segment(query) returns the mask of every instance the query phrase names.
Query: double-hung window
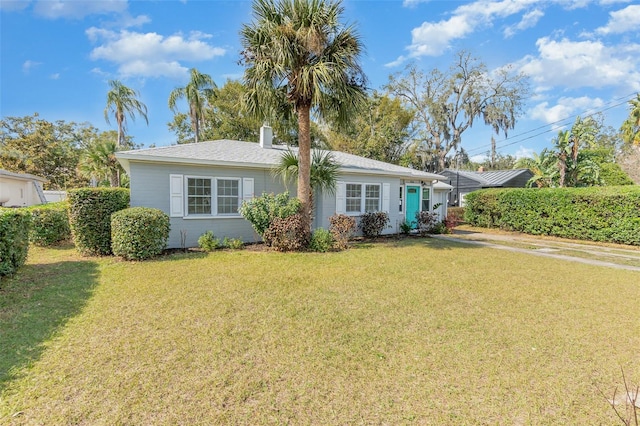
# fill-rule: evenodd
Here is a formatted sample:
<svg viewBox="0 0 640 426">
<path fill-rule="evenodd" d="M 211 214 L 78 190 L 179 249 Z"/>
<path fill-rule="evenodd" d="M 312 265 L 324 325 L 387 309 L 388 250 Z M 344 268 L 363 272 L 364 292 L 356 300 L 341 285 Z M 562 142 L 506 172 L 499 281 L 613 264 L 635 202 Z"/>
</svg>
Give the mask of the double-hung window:
<svg viewBox="0 0 640 426">
<path fill-rule="evenodd" d="M 348 183 L 346 186 L 346 213 L 362 213 L 362 184 L 355 184 Z"/>
<path fill-rule="evenodd" d="M 346 213 L 359 214 L 369 212 L 375 212 L 380 210 L 381 192 L 380 184 L 364 184 L 346 183 L 345 200 L 345 209 Z"/>
<path fill-rule="evenodd" d="M 211 215 L 212 193 L 211 178 L 187 178 L 187 193 L 188 197 L 187 212 L 190 215 Z"/>
<path fill-rule="evenodd" d="M 375 212 L 380 210 L 380 185 L 376 184 L 372 185 L 368 183 L 365 187 L 365 212 Z"/>
<path fill-rule="evenodd" d="M 239 179 L 216 179 L 217 185 L 217 214 L 221 215 L 234 214 L 238 214 L 239 200 L 240 200 L 239 183 Z"/>
<path fill-rule="evenodd" d="M 241 196 L 241 180 L 237 178 L 186 177 L 187 197 L 187 215 L 237 215 L 240 204 Z"/>
</svg>

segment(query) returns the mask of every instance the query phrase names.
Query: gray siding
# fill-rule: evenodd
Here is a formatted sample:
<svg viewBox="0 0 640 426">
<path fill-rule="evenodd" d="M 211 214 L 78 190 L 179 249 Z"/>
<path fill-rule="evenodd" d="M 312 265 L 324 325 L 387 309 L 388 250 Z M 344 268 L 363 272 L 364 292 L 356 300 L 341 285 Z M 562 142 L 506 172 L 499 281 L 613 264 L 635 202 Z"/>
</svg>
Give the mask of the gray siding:
<svg viewBox="0 0 640 426">
<path fill-rule="evenodd" d="M 167 164 L 132 162 L 130 175 L 131 183 L 131 207 L 141 206 L 159 209 L 170 215 L 170 174 L 179 174 L 187 176 L 249 178 L 254 178 L 254 195 L 259 196 L 264 192 L 271 193 L 280 193 L 285 191 L 285 187 L 280 181 L 273 178 L 269 170 L 241 168 L 227 168 L 172 164 Z M 168 248 L 181 248 L 181 232 L 186 233 L 185 247 L 196 247 L 199 236 L 210 230 L 218 237 L 240 238 L 246 242 L 253 242 L 261 240 L 253 229 L 250 223 L 240 216 L 234 217 L 181 218 L 177 217 L 171 217 L 171 229 L 168 244 Z M 292 196 L 296 195 L 294 186 Z"/>
</svg>

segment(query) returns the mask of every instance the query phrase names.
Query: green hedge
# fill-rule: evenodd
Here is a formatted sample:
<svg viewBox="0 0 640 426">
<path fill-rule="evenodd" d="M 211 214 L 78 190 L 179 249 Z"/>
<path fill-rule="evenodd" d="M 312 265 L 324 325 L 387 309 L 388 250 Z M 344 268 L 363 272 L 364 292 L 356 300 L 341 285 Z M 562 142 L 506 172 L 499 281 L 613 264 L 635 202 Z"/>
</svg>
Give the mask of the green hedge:
<svg viewBox="0 0 640 426">
<path fill-rule="evenodd" d="M 72 236 L 77 250 L 84 255 L 108 255 L 112 253 L 111 244 L 111 215 L 115 212 L 127 208 L 129 203 L 129 190 L 124 188 L 81 188 L 68 191 L 69 213 L 69 219 Z"/>
<path fill-rule="evenodd" d="M 28 254 L 29 240 L 29 232 L 31 220 L 31 215 L 24 209 L 8 209 L 0 208 L 0 277 L 9 276 L 13 275 L 25 262 Z"/>
<path fill-rule="evenodd" d="M 111 217 L 112 249 L 114 254 L 129 260 L 144 260 L 160 254 L 166 247 L 170 229 L 170 219 L 165 213 L 158 209 L 139 207 L 134 207 L 115 212 Z"/>
<path fill-rule="evenodd" d="M 66 240 L 71 237 L 68 214 L 68 202 L 62 201 L 58 202 L 38 205 L 26 208 L 30 213 L 32 218 L 32 222 L 29 239 L 31 243 L 40 246 L 49 246 L 58 242 Z"/>
<path fill-rule="evenodd" d="M 476 191 L 466 196 L 465 220 L 474 226 L 495 227 L 537 235 L 549 235 L 567 238 L 636 245 L 640 245 L 640 186 L 619 186 L 614 187 L 518 189 L 495 189 Z"/>
</svg>

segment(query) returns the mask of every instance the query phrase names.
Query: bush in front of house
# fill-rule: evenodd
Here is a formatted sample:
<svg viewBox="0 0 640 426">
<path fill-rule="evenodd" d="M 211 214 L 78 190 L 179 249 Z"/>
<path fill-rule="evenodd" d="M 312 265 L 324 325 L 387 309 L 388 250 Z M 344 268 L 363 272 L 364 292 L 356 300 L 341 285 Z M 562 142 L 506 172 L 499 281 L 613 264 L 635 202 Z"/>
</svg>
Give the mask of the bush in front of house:
<svg viewBox="0 0 640 426">
<path fill-rule="evenodd" d="M 244 248 L 244 243 L 242 239 L 238 238 L 232 238 L 224 237 L 224 238 L 221 244 L 223 248 L 227 248 L 233 250 L 240 250 Z"/>
<path fill-rule="evenodd" d="M 564 188 L 516 189 L 483 190 L 470 193 L 466 197 L 465 219 L 474 226 L 495 227 L 537 235 L 549 235 L 568 238 L 636 245 L 640 245 L 640 186 L 619 186 L 614 187 Z"/>
<path fill-rule="evenodd" d="M 431 234 L 438 233 L 442 233 L 440 228 L 438 226 L 439 222 L 437 213 L 431 213 L 427 211 L 419 211 L 415 213 L 417 228 L 419 235 L 424 236 Z"/>
<path fill-rule="evenodd" d="M 29 244 L 29 232 L 31 221 L 31 216 L 26 209 L 8 209 L 0 208 L 0 277 L 11 276 L 26 262 Z"/>
<path fill-rule="evenodd" d="M 300 212 L 283 218 L 276 217 L 265 232 L 263 237 L 266 244 L 278 251 L 301 251 L 308 248 L 311 239 L 311 235 L 304 217 Z"/>
<path fill-rule="evenodd" d="M 388 227 L 390 222 L 388 214 L 385 212 L 367 212 L 360 217 L 359 227 L 362 232 L 363 236 L 369 238 L 378 237 L 386 227 Z"/>
<path fill-rule="evenodd" d="M 27 208 L 31 215 L 32 219 L 29 239 L 31 243 L 40 246 L 49 246 L 64 240 L 68 240 L 71 236 L 68 213 L 68 203 L 65 201 L 38 205 Z"/>
<path fill-rule="evenodd" d="M 111 240 L 111 215 L 120 210 L 127 208 L 129 204 L 129 190 L 124 188 L 81 188 L 68 191 L 69 213 L 69 221 L 72 237 L 77 250 L 84 255 L 108 255 L 112 253 Z"/>
<path fill-rule="evenodd" d="M 356 230 L 356 221 L 353 217 L 343 214 L 335 214 L 329 218 L 330 225 L 329 229 L 334 243 L 334 248 L 338 250 L 343 250 L 348 248 L 348 243 Z"/>
<path fill-rule="evenodd" d="M 170 221 L 168 215 L 158 209 L 139 207 L 134 207 L 117 211 L 111 215 L 111 230 L 112 250 L 114 254 L 128 260 L 144 260 L 159 255 L 166 248 L 170 229 Z"/>
<path fill-rule="evenodd" d="M 248 201 L 243 202 L 238 212 L 247 220 L 251 223 L 255 231 L 264 239 L 264 234 L 276 218 L 285 218 L 298 213 L 301 206 L 300 200 L 296 198 L 290 198 L 289 193 L 285 192 L 277 195 L 264 193 L 260 196 Z"/>
<path fill-rule="evenodd" d="M 211 231 L 207 231 L 198 238 L 198 247 L 207 252 L 211 252 L 217 249 L 220 245 L 220 239 L 215 237 L 214 233 Z"/>
<path fill-rule="evenodd" d="M 314 230 L 311 237 L 311 241 L 309 246 L 310 250 L 317 252 L 326 252 L 330 251 L 333 247 L 334 243 L 333 238 L 331 232 L 323 228 L 319 228 Z"/>
</svg>

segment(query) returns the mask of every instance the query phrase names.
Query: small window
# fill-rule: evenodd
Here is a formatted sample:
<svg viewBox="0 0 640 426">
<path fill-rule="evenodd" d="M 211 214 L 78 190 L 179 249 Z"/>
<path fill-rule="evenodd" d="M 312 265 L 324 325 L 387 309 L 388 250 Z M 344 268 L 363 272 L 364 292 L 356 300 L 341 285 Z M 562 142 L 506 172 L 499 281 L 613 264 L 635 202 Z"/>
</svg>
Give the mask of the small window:
<svg viewBox="0 0 640 426">
<path fill-rule="evenodd" d="M 430 210 L 429 206 L 430 194 L 430 188 L 427 187 L 422 189 L 422 211 L 428 211 Z"/>
<path fill-rule="evenodd" d="M 211 215 L 211 179 L 207 178 L 188 178 L 188 214 L 193 214 L 195 215 L 202 214 Z"/>
<path fill-rule="evenodd" d="M 399 189 L 399 212 L 402 212 L 403 210 L 403 195 L 404 189 L 403 191 L 403 186 L 400 186 Z"/>
<path fill-rule="evenodd" d="M 346 184 L 346 213 L 360 213 L 362 204 L 362 184 Z"/>
<path fill-rule="evenodd" d="M 365 212 L 375 212 L 380 210 L 380 185 L 366 185 L 365 194 Z"/>
<path fill-rule="evenodd" d="M 217 179 L 217 214 L 237 214 L 239 205 L 239 181 L 235 179 Z"/>
</svg>

